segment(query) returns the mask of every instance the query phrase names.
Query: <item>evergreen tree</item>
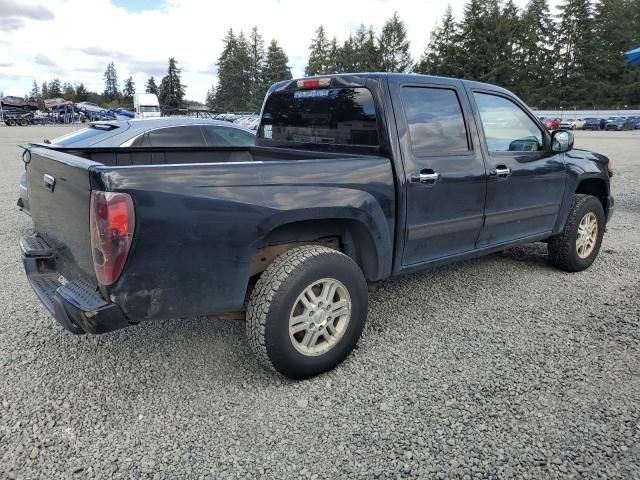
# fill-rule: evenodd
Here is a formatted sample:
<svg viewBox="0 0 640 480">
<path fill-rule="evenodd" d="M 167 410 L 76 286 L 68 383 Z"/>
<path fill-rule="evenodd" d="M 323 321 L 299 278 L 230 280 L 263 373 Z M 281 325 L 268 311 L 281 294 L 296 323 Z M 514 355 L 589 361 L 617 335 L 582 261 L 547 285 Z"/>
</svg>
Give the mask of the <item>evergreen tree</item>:
<svg viewBox="0 0 640 480">
<path fill-rule="evenodd" d="M 343 43 L 342 47 L 338 48 L 335 57 L 335 69 L 336 73 L 341 73 L 356 72 L 356 61 L 355 42 L 353 37 L 351 34 L 348 39 Z"/>
<path fill-rule="evenodd" d="M 159 95 L 159 89 L 156 83 L 154 76 L 152 76 L 148 78 L 145 88 L 145 93 L 149 93 L 157 95 Z"/>
<path fill-rule="evenodd" d="M 488 25 L 487 18 L 489 14 L 487 3 L 492 0 L 471 0 L 465 6 L 462 20 L 460 24 L 460 37 L 461 53 L 463 57 L 467 57 L 466 61 L 463 65 L 463 77 L 476 80 L 484 80 L 488 70 L 493 64 L 490 25 Z"/>
<path fill-rule="evenodd" d="M 250 110 L 257 111 L 261 106 L 267 89 L 262 77 L 265 59 L 264 41 L 262 37 L 259 33 L 257 27 L 253 27 L 249 37 L 249 54 L 251 61 L 249 73 L 251 81 L 251 93 Z"/>
<path fill-rule="evenodd" d="M 87 101 L 89 97 L 89 93 L 90 93 L 83 83 L 81 82 L 75 86 L 75 102 L 80 102 Z"/>
<path fill-rule="evenodd" d="M 249 45 L 243 33 L 237 36 L 230 28 L 224 39 L 224 47 L 217 64 L 218 68 L 218 83 L 215 96 L 215 108 L 230 111 L 245 111 L 251 109 L 251 62 L 249 50 Z"/>
<path fill-rule="evenodd" d="M 62 95 L 64 99 L 69 101 L 76 102 L 76 96 L 74 87 L 68 82 L 64 82 L 62 86 Z"/>
<path fill-rule="evenodd" d="M 592 31 L 593 26 L 591 4 L 590 0 L 564 0 L 559 7 L 559 16 L 560 20 L 556 42 L 556 47 L 560 54 L 558 77 L 559 91 L 561 101 L 564 106 L 574 106 L 582 99 L 588 97 L 586 80 L 589 68 L 594 66 L 590 63 L 591 47 L 593 46 Z"/>
<path fill-rule="evenodd" d="M 62 89 L 60 80 L 57 78 L 55 78 L 49 82 L 48 87 L 48 98 L 57 98 L 62 97 Z"/>
<path fill-rule="evenodd" d="M 354 62 L 354 71 L 359 72 L 371 72 L 381 70 L 380 52 L 378 48 L 375 31 L 371 25 L 368 29 L 362 23 L 354 36 L 353 48 Z"/>
<path fill-rule="evenodd" d="M 419 62 L 415 65 L 414 70 L 417 73 L 453 77 L 460 77 L 464 75 L 463 59 L 460 49 L 460 33 L 450 5 L 449 4 L 439 24 L 435 27 L 431 33 L 429 42 Z"/>
<path fill-rule="evenodd" d="M 42 84 L 41 89 L 42 100 L 48 99 L 50 98 L 48 84 L 45 80 Z"/>
<path fill-rule="evenodd" d="M 135 85 L 133 80 L 131 76 L 124 81 L 124 87 L 122 93 L 124 106 L 128 108 L 133 108 L 133 97 L 135 93 Z"/>
<path fill-rule="evenodd" d="M 407 72 L 411 70 L 413 63 L 409 51 L 409 42 L 407 39 L 407 31 L 404 23 L 399 17 L 398 13 L 394 12 L 393 16 L 384 24 L 379 40 L 380 62 L 380 70 L 387 72 Z"/>
<path fill-rule="evenodd" d="M 40 89 L 35 79 L 32 84 L 32 88 L 28 97 L 34 101 L 38 101 L 40 97 Z"/>
<path fill-rule="evenodd" d="M 601 0 L 596 4 L 593 19 L 593 27 L 594 37 L 591 47 L 591 60 L 585 74 L 587 78 L 587 89 L 591 95 L 591 102 L 595 105 L 626 103 L 625 89 L 618 88 L 621 84 L 625 84 L 624 77 L 626 71 L 630 70 L 621 60 L 621 53 L 640 43 L 639 28 L 635 22 L 639 20 L 634 19 L 633 5 L 639 3 L 632 0 Z"/>
<path fill-rule="evenodd" d="M 549 10 L 548 0 L 530 0 L 521 18 L 521 30 L 517 63 L 521 67 L 516 69 L 517 86 L 516 92 L 528 100 L 533 106 L 542 107 L 551 107 L 557 105 L 557 97 L 554 92 L 549 86 L 553 83 L 555 65 L 557 60 L 554 45 L 556 30 L 555 24 Z"/>
<path fill-rule="evenodd" d="M 331 58 L 331 44 L 326 35 L 323 25 L 320 25 L 316 31 L 316 36 L 309 48 L 310 52 L 309 56 L 308 63 L 305 69 L 305 75 L 308 76 L 320 75 L 332 73 L 332 67 L 336 63 Z"/>
<path fill-rule="evenodd" d="M 177 109 L 182 107 L 185 93 L 185 87 L 181 82 L 180 73 L 181 75 L 181 69 L 177 66 L 177 62 L 174 57 L 170 57 L 168 63 L 167 75 L 162 78 L 159 90 L 159 102 L 162 107 L 170 109 Z"/>
<path fill-rule="evenodd" d="M 215 91 L 215 86 L 212 85 L 210 89 L 208 89 L 205 102 L 206 106 L 211 109 L 215 109 L 216 102 L 215 97 L 216 89 Z"/>
<path fill-rule="evenodd" d="M 273 84 L 281 81 L 288 80 L 292 78 L 291 70 L 288 64 L 289 59 L 283 49 L 278 44 L 274 38 L 271 42 L 267 50 L 266 58 L 262 76 L 264 83 L 267 88 Z"/>
<path fill-rule="evenodd" d="M 119 92 L 117 74 L 115 67 L 113 62 L 110 62 L 107 67 L 103 76 L 105 83 L 105 89 L 103 95 L 105 101 L 108 102 L 114 101 L 119 99 Z"/>
</svg>

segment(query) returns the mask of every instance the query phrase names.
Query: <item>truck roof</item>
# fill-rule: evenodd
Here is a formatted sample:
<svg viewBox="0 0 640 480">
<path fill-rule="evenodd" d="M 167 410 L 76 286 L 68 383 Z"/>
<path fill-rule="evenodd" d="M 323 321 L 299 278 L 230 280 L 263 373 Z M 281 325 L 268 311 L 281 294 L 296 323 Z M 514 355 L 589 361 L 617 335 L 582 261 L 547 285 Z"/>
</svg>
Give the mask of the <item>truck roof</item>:
<svg viewBox="0 0 640 480">
<path fill-rule="evenodd" d="M 336 79 L 339 86 L 365 86 L 367 80 L 378 80 L 387 77 L 394 77 L 399 79 L 408 83 L 415 81 L 416 77 L 424 79 L 431 79 L 436 83 L 443 80 L 451 81 L 452 80 L 459 80 L 468 87 L 495 91 L 512 95 L 513 93 L 499 86 L 491 84 L 476 81 L 459 79 L 452 77 L 446 77 L 430 75 L 401 73 L 375 72 L 366 72 L 362 73 L 354 73 L 334 74 L 320 75 L 308 77 L 300 77 L 278 83 L 277 86 L 282 87 L 288 85 L 295 84 L 301 80 L 327 78 Z"/>
</svg>

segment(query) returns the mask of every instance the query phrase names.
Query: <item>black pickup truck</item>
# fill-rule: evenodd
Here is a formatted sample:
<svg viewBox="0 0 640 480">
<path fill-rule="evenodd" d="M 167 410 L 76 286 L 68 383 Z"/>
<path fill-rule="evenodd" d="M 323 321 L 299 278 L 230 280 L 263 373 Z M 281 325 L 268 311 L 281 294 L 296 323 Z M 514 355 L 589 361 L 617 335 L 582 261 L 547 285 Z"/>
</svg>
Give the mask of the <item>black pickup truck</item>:
<svg viewBox="0 0 640 480">
<path fill-rule="evenodd" d="M 34 291 L 61 324 L 74 333 L 102 333 L 152 319 L 245 313 L 249 344 L 264 363 L 289 378 L 306 378 L 335 367 L 351 352 L 360 336 L 367 316 L 367 282 L 494 252 L 527 242 L 546 241 L 550 263 L 567 271 L 583 271 L 596 259 L 614 203 L 610 191 L 611 170 L 608 157 L 574 148 L 572 132 L 547 130 L 519 99 L 503 88 L 475 82 L 419 75 L 360 74 L 319 77 L 282 82 L 271 87 L 265 100 L 255 146 L 231 148 L 101 148 L 69 149 L 33 144 L 24 153 L 35 234 L 20 240 L 26 272 Z"/>
</svg>

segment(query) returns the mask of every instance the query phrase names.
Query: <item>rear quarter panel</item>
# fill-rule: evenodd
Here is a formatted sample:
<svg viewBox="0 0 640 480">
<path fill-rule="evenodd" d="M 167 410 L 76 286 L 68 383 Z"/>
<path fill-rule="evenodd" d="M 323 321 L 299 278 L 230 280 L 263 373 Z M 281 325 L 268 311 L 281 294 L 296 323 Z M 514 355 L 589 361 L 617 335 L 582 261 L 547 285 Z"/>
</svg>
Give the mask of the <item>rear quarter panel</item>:
<svg viewBox="0 0 640 480">
<path fill-rule="evenodd" d="M 298 221 L 336 219 L 349 219 L 360 222 L 372 233 L 379 257 L 384 259 L 380 277 L 388 276 L 391 268 L 395 215 L 394 185 L 389 159 L 378 157 L 314 160 L 118 167 L 98 167 L 92 170 L 93 188 L 129 193 L 133 197 L 136 215 L 136 228 L 133 245 L 122 278 L 105 293 L 120 305 L 131 320 L 180 317 L 236 311 L 243 306 L 253 260 L 265 237 L 277 227 Z"/>
</svg>

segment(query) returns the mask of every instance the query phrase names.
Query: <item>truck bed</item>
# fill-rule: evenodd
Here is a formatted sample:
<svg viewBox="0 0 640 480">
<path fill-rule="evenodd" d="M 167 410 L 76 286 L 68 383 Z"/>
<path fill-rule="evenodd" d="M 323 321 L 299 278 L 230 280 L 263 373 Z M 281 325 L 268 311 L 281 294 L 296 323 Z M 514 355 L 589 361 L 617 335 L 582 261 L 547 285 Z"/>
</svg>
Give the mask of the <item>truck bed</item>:
<svg viewBox="0 0 640 480">
<path fill-rule="evenodd" d="M 393 170 L 389 158 L 370 155 L 363 156 L 266 147 L 212 148 L 169 148 L 65 149 L 32 147 L 26 169 L 35 234 L 47 245 L 47 277 L 71 283 L 80 282 L 84 290 L 93 285 L 103 300 L 117 304 L 126 317 L 137 320 L 213 314 L 241 310 L 254 263 L 261 248 L 284 241 L 279 235 L 293 224 L 299 230 L 295 237 L 301 241 L 327 236 L 324 227 L 354 225 L 353 234 L 344 236 L 350 244 L 367 243 L 372 251 L 363 260 L 368 278 L 374 281 L 390 274 L 395 222 L 395 196 Z M 126 193 L 131 196 L 135 209 L 135 229 L 132 246 L 121 277 L 114 285 L 98 285 L 92 260 L 89 218 L 92 190 Z"/>
<path fill-rule="evenodd" d="M 345 158 L 358 158 L 358 156 L 333 153 L 301 150 L 254 146 L 250 147 L 146 147 L 88 148 L 80 149 L 55 147 L 51 149 L 86 159 L 107 166 L 114 166 L 178 164 L 216 163 L 259 162 L 290 160 Z"/>
</svg>

